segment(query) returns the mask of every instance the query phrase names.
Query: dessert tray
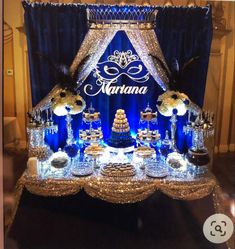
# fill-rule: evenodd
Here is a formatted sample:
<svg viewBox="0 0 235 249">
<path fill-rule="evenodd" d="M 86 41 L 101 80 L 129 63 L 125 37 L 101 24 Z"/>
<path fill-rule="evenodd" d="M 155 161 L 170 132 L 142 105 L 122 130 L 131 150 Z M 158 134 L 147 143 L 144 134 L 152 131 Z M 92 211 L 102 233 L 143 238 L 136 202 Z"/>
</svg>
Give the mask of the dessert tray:
<svg viewBox="0 0 235 249">
<path fill-rule="evenodd" d="M 132 164 L 128 163 L 110 163 L 106 165 L 101 169 L 101 174 L 105 176 L 112 177 L 129 177 L 134 176 L 136 172 L 134 166 Z"/>
<path fill-rule="evenodd" d="M 146 167 L 146 175 L 150 177 L 157 178 L 163 178 L 167 176 L 168 174 L 168 170 L 166 168 L 160 167 L 156 169 L 156 167 Z"/>
<path fill-rule="evenodd" d="M 93 170 L 90 164 L 88 163 L 80 163 L 76 166 L 78 167 L 76 167 L 71 170 L 71 174 L 76 177 L 81 176 L 87 176 L 92 174 L 93 172 Z"/>
<path fill-rule="evenodd" d="M 99 156 L 103 154 L 104 150 L 105 149 L 101 146 L 97 144 L 93 144 L 89 146 L 85 149 L 84 153 L 87 155 L 91 156 L 95 156 L 93 157 L 98 156 Z"/>
<path fill-rule="evenodd" d="M 153 156 L 155 154 L 155 150 L 152 148 L 145 146 L 141 146 L 137 148 L 136 148 L 134 152 L 137 156 L 144 158 L 147 158 Z"/>
</svg>

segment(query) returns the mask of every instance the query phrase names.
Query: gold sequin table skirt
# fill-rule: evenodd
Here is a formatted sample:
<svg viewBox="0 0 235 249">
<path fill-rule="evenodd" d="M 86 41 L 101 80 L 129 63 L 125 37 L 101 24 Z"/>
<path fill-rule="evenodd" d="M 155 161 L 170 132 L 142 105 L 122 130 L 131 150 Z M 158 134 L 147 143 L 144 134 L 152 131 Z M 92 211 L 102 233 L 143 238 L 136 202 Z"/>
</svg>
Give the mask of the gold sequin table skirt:
<svg viewBox="0 0 235 249">
<path fill-rule="evenodd" d="M 33 194 L 44 196 L 64 196 L 77 194 L 82 188 L 90 196 L 104 200 L 108 202 L 125 204 L 126 203 L 133 203 L 144 200 L 156 191 L 160 191 L 172 198 L 182 200 L 193 200 L 203 198 L 211 193 L 216 184 L 216 181 L 212 173 L 205 176 L 196 178 L 176 178 L 171 176 L 161 179 L 151 178 L 145 175 L 143 171 L 138 171 L 136 176 L 123 178 L 111 177 L 102 176 L 97 169 L 93 175 L 85 177 L 76 177 L 70 176 L 60 179 L 55 179 L 51 178 L 45 179 L 40 179 L 40 177 L 30 177 L 25 173 L 19 180 L 18 184 L 24 187 Z"/>
<path fill-rule="evenodd" d="M 31 177 L 25 172 L 18 181 L 16 187 L 16 193 L 15 204 L 7 231 L 8 232 L 14 220 L 16 214 L 23 190 L 26 188 L 30 193 L 37 195 L 51 197 L 58 197 L 78 194 L 82 189 L 89 195 L 95 198 L 98 198 L 108 202 L 121 204 L 138 202 L 147 198 L 156 191 L 160 191 L 173 199 L 184 200 L 194 200 L 202 198 L 212 193 L 214 208 L 216 213 L 226 213 L 221 196 L 221 189 L 214 176 L 210 173 L 202 177 L 192 178 L 193 177 L 178 178 L 171 176 L 161 179 L 151 178 L 145 175 L 140 169 L 134 177 L 120 178 L 102 176 L 98 170 L 96 170 L 93 175 L 85 177 L 74 177 L 70 175 L 61 179 L 56 179 L 52 178 L 42 179 L 39 177 Z M 233 240 L 232 238 L 226 243 L 228 248 L 232 248 Z"/>
</svg>

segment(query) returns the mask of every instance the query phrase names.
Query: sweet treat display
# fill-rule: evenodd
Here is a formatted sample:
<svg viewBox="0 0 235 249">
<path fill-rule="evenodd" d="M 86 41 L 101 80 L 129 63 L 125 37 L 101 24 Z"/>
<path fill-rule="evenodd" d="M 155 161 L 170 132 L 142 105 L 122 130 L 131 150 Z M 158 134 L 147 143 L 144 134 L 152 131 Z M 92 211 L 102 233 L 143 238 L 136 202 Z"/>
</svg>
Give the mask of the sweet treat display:
<svg viewBox="0 0 235 249">
<path fill-rule="evenodd" d="M 169 154 L 166 161 L 167 161 L 167 163 L 171 168 L 181 170 L 185 170 L 187 166 L 187 164 L 183 157 L 184 156 L 176 152 L 173 152 Z"/>
<path fill-rule="evenodd" d="M 41 113 L 37 113 L 37 114 L 32 124 L 31 122 L 27 128 L 27 132 L 29 141 L 28 146 L 28 156 L 31 157 L 37 157 L 40 161 L 44 161 L 48 159 L 52 154 L 53 153 L 49 146 L 44 141 L 46 131 L 48 133 L 54 134 L 52 133 L 57 132 L 58 127 L 53 125 L 47 126 L 44 122 L 41 117 Z"/>
<path fill-rule="evenodd" d="M 143 112 L 142 110 L 140 113 L 140 124 L 145 125 L 146 128 L 142 129 L 138 129 L 137 136 L 136 138 L 138 142 L 143 143 L 154 143 L 160 139 L 160 135 L 158 130 L 154 129 L 150 125 L 150 124 L 153 125 L 157 124 L 157 112 L 153 112 L 149 105 L 149 103 Z M 151 127 L 151 129 L 149 128 Z"/>
<path fill-rule="evenodd" d="M 89 107 L 86 111 L 83 112 L 83 121 L 86 123 L 91 123 L 96 121 L 100 121 L 100 112 L 96 112 L 94 107 L 92 106 L 92 102 Z"/>
<path fill-rule="evenodd" d="M 153 143 L 159 140 L 160 139 L 160 135 L 158 130 L 149 130 L 147 129 L 141 130 L 139 128 L 136 139 L 141 142 L 146 142 Z"/>
<path fill-rule="evenodd" d="M 39 161 L 46 161 L 52 154 L 53 153 L 49 147 L 50 146 L 44 145 L 43 146 L 37 147 L 33 147 L 29 148 L 28 156 L 30 157 L 34 157 L 38 158 Z"/>
<path fill-rule="evenodd" d="M 67 166 L 68 160 L 66 157 L 57 157 L 59 158 L 55 158 L 51 161 L 51 165 L 56 168 L 63 168 Z"/>
<path fill-rule="evenodd" d="M 104 152 L 104 147 L 103 147 L 98 144 L 92 144 L 86 148 L 84 152 L 86 154 L 90 156 L 99 156 L 103 154 Z"/>
<path fill-rule="evenodd" d="M 67 166 L 69 161 L 68 158 L 67 154 L 59 149 L 58 152 L 54 153 L 52 157 L 50 158 L 50 162 L 51 166 L 53 166 L 55 168 L 59 169 L 63 168 Z"/>
<path fill-rule="evenodd" d="M 155 154 L 155 150 L 153 148 L 145 146 L 139 146 L 141 147 L 137 147 L 134 152 L 137 156 L 144 158 L 147 158 L 153 156 Z"/>
<path fill-rule="evenodd" d="M 100 112 L 92 112 L 94 113 L 88 112 L 83 112 L 83 120 L 87 121 L 85 122 L 90 122 L 100 120 Z"/>
<path fill-rule="evenodd" d="M 118 109 L 116 112 L 115 117 L 112 128 L 111 136 L 109 140 L 108 141 L 108 145 L 115 148 L 125 148 L 133 146 L 134 142 L 134 140 L 131 136 L 130 129 L 128 121 L 126 117 L 125 111 L 122 109 Z"/>
<path fill-rule="evenodd" d="M 126 5 L 124 1 L 114 1 L 120 5 L 90 4 L 62 4 L 56 4 L 52 2 L 79 2 L 75 1 L 32 1 L 24 0 L 23 4 L 26 20 L 27 40 L 33 44 L 29 44 L 29 66 L 31 74 L 31 87 L 32 103 L 37 105 L 30 110 L 28 130 L 29 138 L 29 157 L 37 157 L 29 159 L 27 172 L 19 180 L 16 191 L 16 200 L 10 221 L 14 220 L 22 192 L 26 189 L 33 194 L 55 198 L 65 196 L 62 201 L 64 205 L 66 201 L 74 203 L 71 196 L 81 192 L 102 200 L 98 206 L 87 210 L 86 214 L 96 213 L 101 219 L 105 219 L 110 208 L 105 208 L 104 212 L 99 212 L 101 206 L 110 206 L 115 203 L 115 209 L 120 209 L 121 203 L 130 206 L 147 198 L 156 191 L 160 191 L 172 198 L 184 201 L 200 199 L 212 193 L 211 199 L 217 213 L 225 211 L 221 201 L 221 189 L 213 174 L 196 176 L 204 172 L 210 160 L 204 140 L 213 134 L 214 127 L 212 114 L 206 112 L 196 116 L 202 111 L 189 97 L 201 106 L 204 101 L 206 82 L 207 62 L 210 56 L 211 32 L 211 18 L 218 17 L 220 22 L 225 20 L 219 10 L 216 16 L 209 6 L 197 6 L 196 12 L 191 6 L 194 1 L 187 1 L 187 6 L 165 8 L 166 2 L 161 6 L 151 6 L 149 1 L 139 1 L 140 6 Z M 147 241 L 146 249 L 148 244 L 158 244 L 157 231 L 161 231 L 161 227 L 155 229 L 154 224 L 147 224 L 151 214 L 142 223 L 150 233 L 142 235 L 144 229 L 138 231 L 141 237 L 139 241 Z M 189 31 L 191 36 L 197 33 L 200 40 L 200 46 L 206 49 L 198 51 L 198 46 L 193 46 L 195 42 L 199 43 L 198 39 L 165 39 L 169 34 Z M 80 244 L 68 230 L 66 244 Z M 154 31 L 160 32 L 165 41 L 163 52 Z M 141 220 L 132 215 L 128 223 L 141 225 Z M 21 111 L 12 125 L 18 130 L 18 123 L 24 115 Z M 48 30 L 56 34 L 49 38 L 44 24 L 53 17 L 56 21 L 47 22 Z M 56 245 L 61 240 L 57 235 L 64 234 L 57 220 L 59 233 L 54 237 Z M 16 144 L 24 138 L 24 134 L 15 134 Z M 108 236 L 103 235 L 103 242 L 111 245 Z M 83 25 L 74 27 L 78 18 Z M 178 91 L 169 89 L 187 90 L 187 95 Z M 78 45 L 76 40 L 83 41 L 77 52 Z M 156 238 L 152 238 L 151 230 L 155 230 Z M 64 18 L 67 27 L 60 27 Z M 24 107 L 31 107 L 26 98 Z M 44 237 L 37 231 L 35 238 Z M 63 211 L 62 224 L 67 215 Z M 90 230 L 86 239 L 95 232 Z M 39 103 L 35 102 L 48 93 Z M 127 243 L 118 241 L 123 244 L 132 244 L 130 239 Z M 70 65 L 60 64 L 63 60 Z M 221 10 L 221 4 L 214 9 Z M 152 207 L 155 199 L 149 201 Z M 81 240 L 85 246 L 88 240 Z M 175 25 L 166 24 L 171 20 Z M 85 199 L 85 207 L 90 206 Z M 104 200 L 110 203 L 103 205 Z M 64 150 L 58 151 L 59 146 Z M 166 179 L 152 179 L 166 177 Z M 230 240 L 226 245 L 230 247 Z"/>
<path fill-rule="evenodd" d="M 103 147 L 100 145 L 96 143 L 94 143 L 92 144 L 86 148 L 84 152 L 87 156 L 91 158 L 93 162 L 92 163 L 93 168 L 96 169 L 94 168 L 99 168 L 99 165 L 97 163 L 97 159 L 103 155 L 104 153 L 104 147 Z"/>
<path fill-rule="evenodd" d="M 103 140 L 103 133 L 101 127 L 100 112 L 96 112 L 91 103 L 90 107 L 85 111 L 83 113 L 83 119 L 82 119 L 84 124 L 87 125 L 87 129 L 80 130 L 79 135 L 80 140 L 81 140 L 85 143 L 95 143 L 99 142 Z"/>
<path fill-rule="evenodd" d="M 145 110 L 140 112 L 140 116 L 141 120 L 150 121 L 151 121 L 157 118 L 157 112 L 152 112 L 152 109 L 150 108 L 146 108 Z"/>
<path fill-rule="evenodd" d="M 106 165 L 101 169 L 101 174 L 108 177 L 129 177 L 134 176 L 136 172 L 134 166 L 132 164 L 128 163 L 110 163 Z"/>
<path fill-rule="evenodd" d="M 91 130 L 81 130 L 79 134 L 79 138 L 84 142 L 86 143 L 95 142 L 99 141 L 103 139 L 103 134 L 101 129 L 93 129 Z"/>
<path fill-rule="evenodd" d="M 92 168 L 90 163 L 82 162 L 77 162 L 76 165 L 76 167 L 72 169 L 72 172 L 71 170 L 72 175 L 77 176 L 87 176 L 92 174 L 93 172 L 93 168 Z"/>
</svg>

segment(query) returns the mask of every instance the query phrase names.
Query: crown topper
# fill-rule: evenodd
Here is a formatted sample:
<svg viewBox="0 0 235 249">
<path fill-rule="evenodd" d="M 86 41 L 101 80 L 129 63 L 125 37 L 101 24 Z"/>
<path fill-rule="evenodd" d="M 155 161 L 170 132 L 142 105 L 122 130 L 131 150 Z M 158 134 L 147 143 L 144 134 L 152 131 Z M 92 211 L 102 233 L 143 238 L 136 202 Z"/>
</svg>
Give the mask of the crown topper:
<svg viewBox="0 0 235 249">
<path fill-rule="evenodd" d="M 132 6 L 124 5 L 126 6 L 112 5 L 93 5 L 88 7 L 88 19 L 90 23 L 102 24 L 109 23 L 126 23 L 131 24 L 150 23 L 154 23 L 156 18 L 157 12 L 157 11 L 156 7 L 144 6 Z"/>
</svg>

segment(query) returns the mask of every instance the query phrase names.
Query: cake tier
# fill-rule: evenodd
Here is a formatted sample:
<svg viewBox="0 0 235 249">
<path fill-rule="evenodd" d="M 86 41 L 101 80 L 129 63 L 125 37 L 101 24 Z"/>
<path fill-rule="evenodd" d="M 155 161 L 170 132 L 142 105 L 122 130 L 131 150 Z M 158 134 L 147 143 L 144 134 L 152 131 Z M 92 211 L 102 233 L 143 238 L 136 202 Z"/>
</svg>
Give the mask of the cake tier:
<svg viewBox="0 0 235 249">
<path fill-rule="evenodd" d="M 146 140 L 151 141 L 155 141 L 160 139 L 160 135 L 158 131 L 159 130 L 152 130 L 154 131 L 148 130 L 144 129 L 146 130 L 138 130 L 137 137 L 138 140 L 144 141 Z"/>
<path fill-rule="evenodd" d="M 112 131 L 117 133 L 121 133 L 125 132 L 123 133 L 131 131 L 130 130 L 129 125 L 128 127 L 124 128 L 126 127 L 120 127 L 122 128 L 118 127 L 119 128 L 115 127 L 112 127 Z"/>
<path fill-rule="evenodd" d="M 115 132 L 113 131 L 112 130 L 110 139 L 108 141 L 108 145 L 112 147 L 119 148 L 124 148 L 129 147 L 134 145 L 134 139 L 131 137 L 130 132 Z"/>
<path fill-rule="evenodd" d="M 129 124 L 127 123 L 115 123 L 114 122 L 113 127 L 120 128 L 128 128 L 129 126 Z"/>
<path fill-rule="evenodd" d="M 94 141 L 103 139 L 103 134 L 101 130 L 91 130 L 93 131 L 87 130 L 82 130 L 84 131 L 80 131 L 79 136 L 80 139 L 84 141 Z"/>
<path fill-rule="evenodd" d="M 115 118 L 120 119 L 125 119 L 126 118 L 126 114 L 115 114 Z"/>
<path fill-rule="evenodd" d="M 116 112 L 116 114 L 125 114 L 125 111 L 122 109 L 118 109 Z"/>
<path fill-rule="evenodd" d="M 127 118 L 120 119 L 116 118 L 114 120 L 114 124 L 128 124 Z"/>
<path fill-rule="evenodd" d="M 113 124 L 112 128 L 119 129 L 125 129 L 129 128 L 129 125 L 127 124 Z"/>
<path fill-rule="evenodd" d="M 134 166 L 132 164 L 128 163 L 110 163 L 106 165 L 101 169 L 101 174 L 108 177 L 129 177 L 134 176 L 136 172 Z"/>
</svg>

